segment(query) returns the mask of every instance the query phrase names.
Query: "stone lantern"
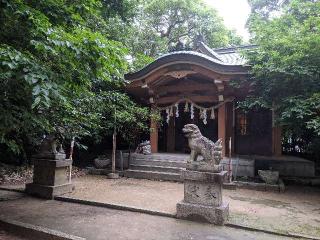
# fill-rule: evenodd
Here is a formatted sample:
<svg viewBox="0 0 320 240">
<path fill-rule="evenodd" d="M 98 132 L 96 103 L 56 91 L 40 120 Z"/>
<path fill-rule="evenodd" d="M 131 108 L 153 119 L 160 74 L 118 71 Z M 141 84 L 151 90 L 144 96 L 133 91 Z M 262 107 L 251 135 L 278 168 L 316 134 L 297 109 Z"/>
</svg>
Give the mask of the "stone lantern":
<svg viewBox="0 0 320 240">
<path fill-rule="evenodd" d="M 66 155 L 61 144 L 57 151 L 57 144 L 56 140 L 53 136 L 49 135 L 43 140 L 41 144 L 39 153 L 32 156 L 32 160 L 34 165 L 33 176 L 33 182 L 26 185 L 26 191 L 28 194 L 48 199 L 52 199 L 56 196 L 71 192 L 74 187 L 71 181 L 71 173 L 68 174 L 68 170 L 70 171 L 72 164 L 72 160 L 66 159 Z"/>
</svg>

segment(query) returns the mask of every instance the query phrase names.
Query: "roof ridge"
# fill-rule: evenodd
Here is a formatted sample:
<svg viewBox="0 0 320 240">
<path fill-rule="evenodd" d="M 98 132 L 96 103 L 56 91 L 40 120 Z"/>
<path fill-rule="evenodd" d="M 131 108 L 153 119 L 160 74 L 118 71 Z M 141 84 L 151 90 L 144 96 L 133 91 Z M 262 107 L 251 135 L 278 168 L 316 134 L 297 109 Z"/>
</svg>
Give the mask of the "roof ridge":
<svg viewBox="0 0 320 240">
<path fill-rule="evenodd" d="M 256 48 L 259 46 L 256 44 L 247 44 L 245 45 L 236 46 L 226 47 L 217 48 L 211 49 L 214 51 L 219 54 L 222 53 L 227 53 L 236 52 L 238 50 L 243 50 Z"/>
<path fill-rule="evenodd" d="M 223 61 L 219 56 L 219 54 L 214 51 L 214 50 L 205 44 L 205 43 L 201 41 L 200 43 L 199 41 L 199 44 L 197 48 L 198 51 L 200 51 L 200 53 L 207 55 L 220 61 L 223 62 Z"/>
</svg>

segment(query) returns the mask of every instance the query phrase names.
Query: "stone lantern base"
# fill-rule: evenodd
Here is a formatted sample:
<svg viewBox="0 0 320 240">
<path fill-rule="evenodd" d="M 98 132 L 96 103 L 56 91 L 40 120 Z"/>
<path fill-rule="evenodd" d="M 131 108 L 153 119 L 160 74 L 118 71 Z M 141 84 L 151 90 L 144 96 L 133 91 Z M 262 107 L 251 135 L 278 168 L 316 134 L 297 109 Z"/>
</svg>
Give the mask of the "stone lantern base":
<svg viewBox="0 0 320 240">
<path fill-rule="evenodd" d="M 61 195 L 67 193 L 72 192 L 74 186 L 69 179 L 68 173 L 68 169 L 72 164 L 72 160 L 64 159 L 60 156 L 53 159 L 33 159 L 34 167 L 33 182 L 26 185 L 26 191 L 28 194 L 48 199 L 53 199 L 54 196 Z"/>
<path fill-rule="evenodd" d="M 73 191 L 74 187 L 74 185 L 70 183 L 71 184 L 66 184 L 53 186 L 49 186 L 32 183 L 28 183 L 30 184 L 26 184 L 26 193 L 28 194 L 42 198 L 48 199 L 52 199 L 56 196 L 62 195 L 67 193 L 71 193 Z"/>
<path fill-rule="evenodd" d="M 177 204 L 177 217 L 183 219 L 197 220 L 206 221 L 218 225 L 223 225 L 227 219 L 229 214 L 229 205 L 222 202 L 222 186 L 223 180 L 227 172 L 223 171 L 218 173 L 208 172 L 203 172 L 190 170 L 186 170 L 182 172 L 181 179 L 182 177 L 184 181 L 184 200 Z"/>
</svg>

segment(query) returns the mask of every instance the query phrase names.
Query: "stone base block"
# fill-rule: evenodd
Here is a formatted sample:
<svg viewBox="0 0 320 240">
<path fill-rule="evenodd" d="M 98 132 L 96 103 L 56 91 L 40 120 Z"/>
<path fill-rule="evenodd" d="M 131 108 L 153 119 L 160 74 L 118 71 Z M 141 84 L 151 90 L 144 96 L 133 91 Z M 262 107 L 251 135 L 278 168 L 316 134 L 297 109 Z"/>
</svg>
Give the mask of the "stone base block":
<svg viewBox="0 0 320 240">
<path fill-rule="evenodd" d="M 110 173 L 106 176 L 110 179 L 118 179 L 120 177 L 118 173 L 111 173 L 113 172 Z"/>
<path fill-rule="evenodd" d="M 40 159 L 57 160 L 65 160 L 66 158 L 66 154 L 62 153 L 39 153 L 37 154 L 32 156 L 34 160 L 35 159 Z"/>
<path fill-rule="evenodd" d="M 187 170 L 189 170 L 203 172 L 209 172 L 220 173 L 223 169 L 221 165 L 214 165 L 213 163 L 209 163 L 204 161 L 196 161 L 192 162 L 187 162 L 186 167 Z"/>
<path fill-rule="evenodd" d="M 236 158 L 238 159 L 233 158 L 231 162 L 232 166 L 232 175 L 237 177 L 242 176 L 254 177 L 255 175 L 255 161 L 254 159 Z M 229 160 L 228 158 L 224 158 L 220 163 L 220 164 L 223 168 L 223 170 L 228 171 L 229 167 Z"/>
<path fill-rule="evenodd" d="M 230 182 L 225 182 L 227 183 L 223 183 L 222 188 L 225 189 L 232 190 L 236 190 L 237 186 L 234 182 L 228 183 Z"/>
<path fill-rule="evenodd" d="M 224 224 L 227 219 L 229 215 L 229 204 L 223 203 L 221 206 L 217 207 L 203 205 L 197 204 L 193 204 L 182 201 L 182 202 L 178 203 L 177 206 L 177 218 L 184 219 L 200 221 L 204 221 L 218 225 L 224 225 Z"/>
<path fill-rule="evenodd" d="M 26 184 L 26 189 L 25 189 L 28 194 L 43 198 L 49 199 L 53 199 L 56 196 L 62 195 L 63 194 L 72 192 L 74 188 L 74 185 L 69 183 L 67 184 L 52 186 L 41 185 L 32 183 L 28 183 L 30 184 Z"/>
<path fill-rule="evenodd" d="M 88 174 L 93 175 L 106 175 L 112 172 L 112 170 L 110 169 L 98 169 L 94 167 L 87 167 L 86 169 L 88 172 Z"/>
</svg>

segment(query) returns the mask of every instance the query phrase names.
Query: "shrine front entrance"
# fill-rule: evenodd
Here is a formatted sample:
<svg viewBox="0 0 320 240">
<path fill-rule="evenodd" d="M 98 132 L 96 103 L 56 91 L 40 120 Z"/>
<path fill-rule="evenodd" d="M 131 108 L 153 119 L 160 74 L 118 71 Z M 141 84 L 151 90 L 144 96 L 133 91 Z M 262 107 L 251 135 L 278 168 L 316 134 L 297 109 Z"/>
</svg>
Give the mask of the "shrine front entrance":
<svg viewBox="0 0 320 240">
<path fill-rule="evenodd" d="M 217 112 L 215 109 L 214 119 L 210 118 L 210 115 L 206 120 L 206 124 L 204 124 L 203 119 L 200 119 L 200 114 L 199 110 L 195 109 L 193 118 L 191 118 L 190 109 L 186 109 L 186 103 L 181 103 L 178 107 L 178 117 L 175 117 L 176 113 L 174 111 L 174 117 L 169 118 L 169 122 L 165 121 L 167 116 L 163 111 L 161 115 L 162 119 L 162 124 L 160 124 L 158 131 L 158 152 L 181 153 L 189 153 L 190 151 L 188 146 L 188 142 L 183 133 L 182 128 L 187 124 L 196 124 L 199 128 L 202 134 L 209 139 L 213 141 L 217 141 L 218 137 L 218 127 Z"/>
</svg>

